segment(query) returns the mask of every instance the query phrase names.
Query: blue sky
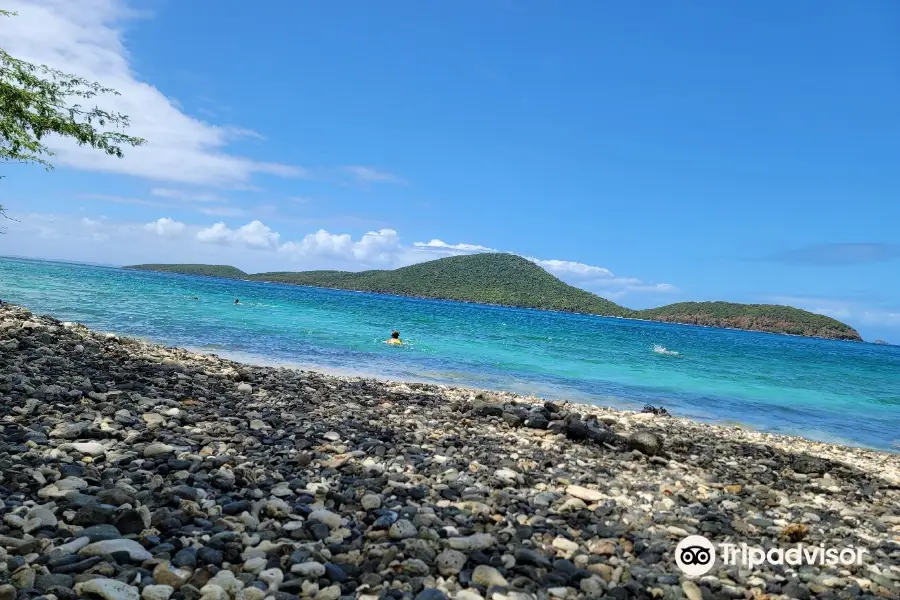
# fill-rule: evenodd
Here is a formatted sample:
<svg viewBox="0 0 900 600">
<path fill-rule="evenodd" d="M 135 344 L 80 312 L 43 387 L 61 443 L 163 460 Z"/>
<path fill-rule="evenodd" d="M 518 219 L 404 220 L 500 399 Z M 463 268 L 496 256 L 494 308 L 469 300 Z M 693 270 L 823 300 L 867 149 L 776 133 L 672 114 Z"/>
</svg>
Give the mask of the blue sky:
<svg viewBox="0 0 900 600">
<path fill-rule="evenodd" d="M 900 341 L 900 111 L 900 5 L 887 0 L 861 3 L 569 2 L 490 0 L 475 2 L 305 3 L 273 0 L 252 6 L 231 1 L 11 0 L 16 25 L 0 29 L 0 45 L 23 58 L 73 71 L 115 87 L 123 96 L 103 101 L 132 115 L 134 132 L 150 141 L 119 162 L 55 141 L 57 170 L 49 174 L 32 167 L 5 167 L 0 199 L 21 222 L 9 224 L 0 253 L 112 263 L 194 261 L 231 263 L 249 270 L 388 267 L 486 248 L 515 252 L 534 259 L 564 279 L 633 307 L 703 299 L 787 303 L 835 316 L 856 326 L 867 337 Z"/>
</svg>

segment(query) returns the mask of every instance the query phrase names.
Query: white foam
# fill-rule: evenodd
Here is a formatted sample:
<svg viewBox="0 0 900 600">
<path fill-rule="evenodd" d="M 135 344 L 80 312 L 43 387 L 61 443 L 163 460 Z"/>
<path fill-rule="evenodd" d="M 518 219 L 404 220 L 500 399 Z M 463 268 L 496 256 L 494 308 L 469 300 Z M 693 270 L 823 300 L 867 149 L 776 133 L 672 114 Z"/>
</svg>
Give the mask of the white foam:
<svg viewBox="0 0 900 600">
<path fill-rule="evenodd" d="M 680 354 L 679 352 L 665 348 L 664 346 L 655 343 L 652 347 L 652 351 L 658 354 L 672 356 L 679 356 Z"/>
</svg>

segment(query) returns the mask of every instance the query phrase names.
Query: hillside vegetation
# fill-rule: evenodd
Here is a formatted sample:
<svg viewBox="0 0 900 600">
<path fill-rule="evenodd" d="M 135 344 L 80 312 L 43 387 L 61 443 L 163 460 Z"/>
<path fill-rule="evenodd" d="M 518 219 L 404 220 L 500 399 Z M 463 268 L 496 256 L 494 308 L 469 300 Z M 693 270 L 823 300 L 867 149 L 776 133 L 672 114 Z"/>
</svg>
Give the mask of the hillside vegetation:
<svg viewBox="0 0 900 600">
<path fill-rule="evenodd" d="M 628 309 L 581 289 L 568 285 L 528 260 L 509 254 L 477 254 L 466 256 L 456 256 L 391 270 L 376 270 L 353 273 L 333 271 L 316 271 L 296 273 L 263 273 L 251 276 L 252 279 L 293 284 L 428 298 L 615 316 L 624 316 L 629 313 Z"/>
<path fill-rule="evenodd" d="M 126 269 L 176 273 L 188 275 L 243 279 L 248 278 L 248 274 L 243 271 L 232 266 L 224 265 L 182 264 L 143 264 L 126 267 Z"/>
<path fill-rule="evenodd" d="M 646 310 L 633 310 L 565 283 L 531 261 L 515 255 L 500 253 L 484 253 L 471 255 L 449 257 L 392 270 L 373 270 L 358 272 L 326 271 L 247 273 L 233 267 L 216 265 L 138 265 L 126 268 L 133 269 L 243 279 L 287 284 L 489 304 L 651 320 L 657 321 L 712 326 L 839 339 L 860 340 L 860 336 L 853 328 L 832 318 L 787 306 L 730 303 L 726 302 L 684 302 Z"/>
<path fill-rule="evenodd" d="M 684 302 L 636 312 L 635 317 L 657 321 L 751 330 L 838 339 L 859 340 L 860 336 L 853 328 L 833 318 L 784 305 L 752 304 L 720 302 Z"/>
</svg>

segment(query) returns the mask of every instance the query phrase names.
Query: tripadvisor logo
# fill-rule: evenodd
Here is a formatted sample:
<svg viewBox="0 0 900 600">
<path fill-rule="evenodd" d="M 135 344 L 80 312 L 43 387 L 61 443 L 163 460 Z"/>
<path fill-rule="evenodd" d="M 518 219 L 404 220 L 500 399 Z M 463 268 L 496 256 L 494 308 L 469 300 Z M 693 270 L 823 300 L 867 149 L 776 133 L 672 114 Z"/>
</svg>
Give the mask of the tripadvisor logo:
<svg viewBox="0 0 900 600">
<path fill-rule="evenodd" d="M 771 548 L 767 550 L 761 547 L 746 544 L 724 543 L 715 544 L 703 536 L 691 535 L 681 540 L 675 550 L 675 561 L 680 570 L 690 577 L 699 577 L 711 571 L 715 565 L 717 557 L 721 557 L 722 563 L 726 566 L 741 566 L 752 569 L 766 564 L 780 566 L 786 565 L 793 566 L 807 565 L 834 566 L 841 565 L 846 566 L 862 564 L 863 556 L 869 551 L 864 548 L 847 547 L 843 548 L 828 548 L 823 545 L 814 546 L 801 544 L 788 548 Z"/>
</svg>

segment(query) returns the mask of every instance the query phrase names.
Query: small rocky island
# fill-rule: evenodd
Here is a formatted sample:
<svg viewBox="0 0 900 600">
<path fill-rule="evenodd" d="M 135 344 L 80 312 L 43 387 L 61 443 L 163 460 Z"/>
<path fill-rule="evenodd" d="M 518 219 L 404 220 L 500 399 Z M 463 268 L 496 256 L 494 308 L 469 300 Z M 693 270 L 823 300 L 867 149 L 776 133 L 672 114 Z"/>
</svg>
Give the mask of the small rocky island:
<svg viewBox="0 0 900 600">
<path fill-rule="evenodd" d="M 454 600 L 683 599 L 897 598 L 900 591 L 900 456 L 693 422 L 654 411 L 635 413 L 565 402 L 436 386 L 333 377 L 282 368 L 256 367 L 89 330 L 5 304 L 0 307 L 0 600 L 99 598 L 106 600 L 337 600 L 341 599 Z M 694 581 L 680 574 L 673 555 L 677 542 L 689 534 L 770 547 L 797 542 L 830 547 L 861 546 L 869 550 L 862 565 L 740 568 L 720 566 Z"/>
<path fill-rule="evenodd" d="M 436 299 L 619 317 L 847 340 L 862 341 L 859 332 L 834 318 L 783 305 L 743 304 L 724 302 L 683 302 L 646 310 L 632 310 L 589 292 L 567 284 L 530 260 L 507 253 L 482 253 L 471 255 L 449 257 L 391 270 L 373 270 L 358 272 L 327 271 L 246 273 L 232 266 L 192 264 L 148 264 L 131 266 L 127 269 L 238 279 Z"/>
</svg>

